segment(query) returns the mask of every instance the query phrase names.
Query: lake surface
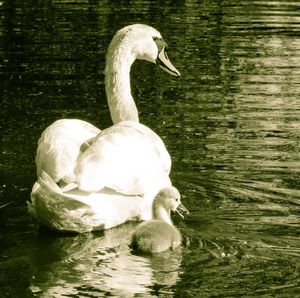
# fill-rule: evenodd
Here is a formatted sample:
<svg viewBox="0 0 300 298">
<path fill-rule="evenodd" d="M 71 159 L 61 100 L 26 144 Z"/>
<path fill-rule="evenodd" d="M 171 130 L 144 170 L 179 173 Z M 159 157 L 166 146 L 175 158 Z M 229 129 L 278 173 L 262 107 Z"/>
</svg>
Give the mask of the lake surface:
<svg viewBox="0 0 300 298">
<path fill-rule="evenodd" d="M 7 0 L 0 2 L 0 80 L 1 96 L 0 125 L 1 129 L 0 240 L 0 297 L 288 297 L 300 297 L 300 189 L 300 1 L 212 1 L 181 0 L 175 1 L 111 1 L 85 0 L 37 1 Z M 190 214 L 184 221 L 174 216 L 174 221 L 184 237 L 184 245 L 180 251 L 163 253 L 149 257 L 132 255 L 128 246 L 130 235 L 136 224 L 130 223 L 104 232 L 78 235 L 58 235 L 38 228 L 27 214 L 26 202 L 30 197 L 31 188 L 36 178 L 34 161 L 38 138 L 46 127 L 59 118 L 78 118 L 86 120 L 101 128 L 111 125 L 104 89 L 103 76 L 105 54 L 110 40 L 116 31 L 127 24 L 146 23 L 158 29 L 168 42 L 170 59 L 182 74 L 180 80 L 172 77 L 150 63 L 139 61 L 133 65 L 131 74 L 133 95 L 137 102 L 141 122 L 149 126 L 162 137 L 172 157 L 173 164 L 171 176 L 173 183 L 180 191 Z"/>
</svg>

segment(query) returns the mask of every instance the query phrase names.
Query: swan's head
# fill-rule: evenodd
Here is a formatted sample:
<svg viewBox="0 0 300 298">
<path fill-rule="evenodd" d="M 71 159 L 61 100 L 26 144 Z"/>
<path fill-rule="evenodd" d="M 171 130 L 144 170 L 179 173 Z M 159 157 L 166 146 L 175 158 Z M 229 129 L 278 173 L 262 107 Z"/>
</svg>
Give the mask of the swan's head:
<svg viewBox="0 0 300 298">
<path fill-rule="evenodd" d="M 167 52 L 168 45 L 162 37 L 159 31 L 152 27 L 147 25 L 141 24 L 136 24 L 125 27 L 118 31 L 115 37 L 122 40 L 123 43 L 129 44 L 133 55 L 134 55 L 135 59 L 139 59 L 146 60 L 153 63 L 157 64 L 164 70 L 170 74 L 179 77 L 180 75 L 179 71 L 175 68 L 171 62 L 168 57 Z"/>
<path fill-rule="evenodd" d="M 181 197 L 179 192 L 175 187 L 171 186 L 163 189 L 156 195 L 153 204 L 155 206 L 160 206 L 164 208 L 165 210 L 170 211 L 177 212 L 180 216 L 184 217 L 182 213 L 188 213 L 188 211 L 185 206 L 181 203 Z"/>
</svg>

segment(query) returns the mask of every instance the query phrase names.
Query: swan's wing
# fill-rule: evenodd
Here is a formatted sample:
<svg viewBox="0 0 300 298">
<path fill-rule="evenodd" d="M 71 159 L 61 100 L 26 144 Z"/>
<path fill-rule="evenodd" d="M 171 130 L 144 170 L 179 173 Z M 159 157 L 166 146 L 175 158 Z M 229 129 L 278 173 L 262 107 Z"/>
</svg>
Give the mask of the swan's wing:
<svg viewBox="0 0 300 298">
<path fill-rule="evenodd" d="M 170 174 L 171 168 L 171 158 L 161 138 L 152 130 L 143 124 L 131 121 L 123 121 L 117 124 L 117 125 L 121 127 L 128 127 L 133 128 L 137 131 L 141 133 L 148 141 L 158 156 L 161 162 L 163 168 L 167 174 L 168 175 Z"/>
<path fill-rule="evenodd" d="M 85 150 L 89 147 L 89 143 L 100 131 L 98 128 L 87 122 L 75 119 L 61 119 L 48 126 L 42 134 L 39 140 L 38 145 L 36 158 L 37 176 L 38 178 L 44 170 L 46 172 L 57 182 L 63 180 L 68 183 L 75 181 L 74 170 L 75 164 L 79 154 L 80 154 L 81 150 Z"/>
<path fill-rule="evenodd" d="M 144 127 L 139 127 L 140 124 L 136 123 L 131 126 L 129 120 L 126 124 L 117 124 L 105 130 L 98 135 L 91 146 L 79 157 L 77 166 L 75 170 L 77 177 L 77 183 L 82 190 L 89 191 L 97 191 L 105 187 L 113 189 L 121 193 L 131 195 L 144 194 L 150 191 L 155 193 L 162 187 L 170 186 L 170 180 L 165 170 L 160 157 L 151 139 L 143 133 Z"/>
</svg>

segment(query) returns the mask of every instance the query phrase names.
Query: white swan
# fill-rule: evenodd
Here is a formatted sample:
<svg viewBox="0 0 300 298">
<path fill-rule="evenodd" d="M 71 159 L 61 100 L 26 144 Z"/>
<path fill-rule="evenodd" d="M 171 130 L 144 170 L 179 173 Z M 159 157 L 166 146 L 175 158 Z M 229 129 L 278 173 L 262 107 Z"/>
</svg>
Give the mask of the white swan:
<svg viewBox="0 0 300 298">
<path fill-rule="evenodd" d="M 64 119 L 56 121 L 45 130 L 39 140 L 36 159 L 38 181 L 33 188 L 29 205 L 29 211 L 43 224 L 54 229 L 79 232 L 88 231 L 101 227 L 108 228 L 115 226 L 136 217 L 143 219 L 151 218 L 151 206 L 154 196 L 161 188 L 171 186 L 169 175 L 171 164 L 171 159 L 161 139 L 150 129 L 139 123 L 137 108 L 131 95 L 129 74 L 131 66 L 135 59 L 143 59 L 158 64 L 166 71 L 176 76 L 181 76 L 171 63 L 166 53 L 166 44 L 158 31 L 147 25 L 135 24 L 124 28 L 118 31 L 110 44 L 106 60 L 105 77 L 106 92 L 111 115 L 114 125 L 102 132 L 97 128 L 87 122 L 75 119 Z M 76 183 L 78 188 L 65 192 L 70 184 Z"/>
</svg>

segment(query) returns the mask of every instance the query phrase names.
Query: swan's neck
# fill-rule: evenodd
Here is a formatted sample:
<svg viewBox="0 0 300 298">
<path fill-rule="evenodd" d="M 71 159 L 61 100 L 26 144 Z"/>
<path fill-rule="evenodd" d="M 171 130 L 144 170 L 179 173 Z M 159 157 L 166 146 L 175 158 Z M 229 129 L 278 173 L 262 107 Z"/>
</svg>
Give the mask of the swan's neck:
<svg viewBox="0 0 300 298">
<path fill-rule="evenodd" d="M 160 206 L 155 206 L 154 204 L 153 209 L 153 218 L 156 219 L 161 220 L 167 223 L 172 225 L 173 224 L 170 216 L 170 211 L 167 211 L 164 207 Z"/>
<path fill-rule="evenodd" d="M 138 113 L 137 108 L 131 94 L 130 77 L 130 69 L 133 62 L 135 61 L 136 57 L 131 47 L 129 40 L 123 39 L 121 40 L 113 40 L 110 46 L 106 57 L 105 80 L 105 86 L 111 117 L 114 124 L 126 120 L 130 120 L 139 122 Z"/>
</svg>

